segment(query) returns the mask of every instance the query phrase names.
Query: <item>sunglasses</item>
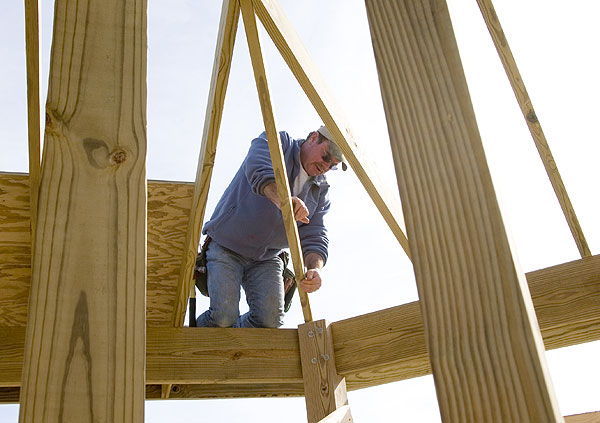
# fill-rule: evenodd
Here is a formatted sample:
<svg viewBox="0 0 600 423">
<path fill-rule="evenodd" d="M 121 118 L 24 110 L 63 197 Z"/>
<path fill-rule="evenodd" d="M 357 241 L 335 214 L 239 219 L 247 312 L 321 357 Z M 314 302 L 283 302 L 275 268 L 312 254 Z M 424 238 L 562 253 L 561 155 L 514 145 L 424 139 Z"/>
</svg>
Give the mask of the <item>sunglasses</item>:
<svg viewBox="0 0 600 423">
<path fill-rule="evenodd" d="M 336 170 L 337 168 L 337 164 L 333 164 L 332 161 L 332 157 L 330 153 L 328 152 L 323 152 L 322 158 L 323 162 L 327 163 L 329 165 L 329 169 L 332 170 Z"/>
</svg>

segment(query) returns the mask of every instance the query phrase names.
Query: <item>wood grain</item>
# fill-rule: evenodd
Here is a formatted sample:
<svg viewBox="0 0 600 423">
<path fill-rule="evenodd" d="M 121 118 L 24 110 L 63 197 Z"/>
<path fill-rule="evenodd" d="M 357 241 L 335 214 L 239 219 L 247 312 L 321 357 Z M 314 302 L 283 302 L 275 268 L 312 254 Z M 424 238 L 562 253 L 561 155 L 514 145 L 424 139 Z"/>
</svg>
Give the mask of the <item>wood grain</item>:
<svg viewBox="0 0 600 423">
<path fill-rule="evenodd" d="M 29 164 L 30 186 L 32 187 L 30 199 L 31 203 L 31 233 L 35 235 L 35 223 L 37 219 L 37 204 L 40 179 L 40 165 L 41 123 L 40 119 L 41 99 L 41 94 L 40 90 L 41 82 L 40 66 L 41 61 L 40 50 L 40 21 L 39 16 L 40 4 L 40 0 L 25 0 L 25 28 L 26 50 L 27 82 L 28 139 Z"/>
<path fill-rule="evenodd" d="M 304 263 L 297 226 L 292 205 L 290 188 L 279 134 L 276 128 L 275 116 L 273 112 L 268 80 L 262 54 L 260 39 L 256 23 L 256 19 L 251 0 L 240 0 L 241 7 L 248 46 L 251 58 L 267 139 L 276 182 L 280 205 L 295 276 L 298 283 L 298 292 L 305 322 L 312 322 L 312 314 L 307 293 L 300 287 L 299 282 L 304 279 Z"/>
<path fill-rule="evenodd" d="M 405 0 L 401 1 L 367 0 L 367 10 L 400 192 L 413 260 L 428 347 L 442 421 L 478 422 L 485 421 L 562 422 L 543 353 L 544 347 L 525 278 L 516 264 L 506 234 L 477 127 L 445 0 L 421 1 Z"/>
<path fill-rule="evenodd" d="M 353 422 L 349 406 L 345 405 L 334 411 L 330 414 L 317 423 L 344 423 Z"/>
<path fill-rule="evenodd" d="M 347 159 L 352 168 L 407 255 L 411 257 L 407 240 L 402 230 L 400 206 L 397 196 L 391 189 L 389 182 L 382 177 L 375 162 L 368 153 L 367 149 L 361 148 L 354 136 L 349 122 L 329 91 L 317 67 L 303 45 L 298 35 L 277 0 L 253 0 L 255 11 L 272 40 L 318 113 Z"/>
<path fill-rule="evenodd" d="M 544 166 L 578 249 L 582 257 L 590 256 L 591 252 L 588 245 L 565 186 L 560 175 L 559 171 L 540 123 L 536 114 L 515 60 L 496 13 L 491 0 L 476 0 L 479 6 L 510 83 Z"/>
<path fill-rule="evenodd" d="M 148 181 L 147 186 L 148 191 L 147 264 L 148 268 L 146 317 L 148 326 L 171 326 L 177 292 L 179 271 L 185 242 L 186 230 L 194 187 L 193 183 L 154 181 Z M 30 263 L 29 204 L 29 180 L 27 174 L 5 173 L 0 172 L 0 326 L 26 326 L 31 269 Z"/>
<path fill-rule="evenodd" d="M 148 328 L 147 343 L 147 383 L 180 383 L 231 384 L 302 383 L 302 378 L 297 331 L 293 329 L 265 329 L 243 330 L 231 328 Z"/>
<path fill-rule="evenodd" d="M 239 17 L 239 7 L 238 0 L 223 0 L 222 9 L 216 47 L 201 145 L 194 188 L 193 200 L 190 212 L 184 248 L 184 253 L 180 266 L 176 301 L 172 319 L 172 326 L 183 326 L 189 297 L 192 290 L 193 269 L 197 255 L 201 232 L 206 206 L 216 152 L 219 131 L 222 115 Z"/>
<path fill-rule="evenodd" d="M 302 381 L 297 383 L 267 384 L 192 384 L 173 384 L 169 399 L 207 399 L 240 398 L 287 398 L 304 396 Z M 147 385 L 146 394 L 146 400 L 161 399 L 160 385 Z"/>
<path fill-rule="evenodd" d="M 182 257 L 184 252 L 186 232 L 193 195 L 194 185 L 190 183 L 180 183 L 157 181 L 148 181 L 147 275 L 146 316 L 148 326 L 171 326 L 177 299 L 180 293 L 178 284 Z"/>
<path fill-rule="evenodd" d="M 0 174 L 0 326 L 25 326 L 27 321 L 27 308 L 31 275 L 31 248 L 29 179 L 27 174 Z"/>
<path fill-rule="evenodd" d="M 141 422 L 144 415 L 145 371 L 146 180 L 145 169 L 146 145 L 146 2 L 133 0 L 96 2 L 58 0 L 55 6 L 53 42 L 51 56 L 44 153 L 39 196 L 39 209 L 33 265 L 20 401 L 20 421 Z"/>
<path fill-rule="evenodd" d="M 565 416 L 565 423 L 600 423 L 600 412 L 592 412 L 590 413 L 586 413 L 568 416 Z"/>
<path fill-rule="evenodd" d="M 297 331 L 292 329 L 237 330 L 210 328 L 147 328 L 147 382 L 152 385 L 158 378 L 188 384 L 200 384 L 207 386 L 232 385 L 216 389 L 212 398 L 261 393 L 277 395 L 277 384 L 282 387 L 281 395 L 302 395 L 303 391 L 298 338 Z M 331 323 L 337 373 L 345 377 L 348 390 L 358 389 L 430 374 L 431 368 L 425 342 L 425 335 L 419 302 L 415 302 Z M 600 340 L 600 255 L 528 273 L 527 278 L 546 348 L 551 349 Z M 0 387 L 19 386 L 22 366 L 25 331 L 23 327 L 0 328 Z M 262 367 L 269 368 L 272 360 L 281 377 L 275 383 L 268 374 L 269 387 L 264 387 L 262 376 L 257 374 Z M 189 389 L 180 396 L 198 395 L 202 398 L 211 397 L 207 387 L 197 388 L 182 385 L 179 389 Z M 239 364 L 230 357 L 243 357 L 242 371 L 235 367 Z"/>
<path fill-rule="evenodd" d="M 340 408 L 348 405 L 345 379 L 339 376 L 336 369 L 334 348 L 331 330 L 328 324 L 323 320 L 298 325 L 298 333 L 304 386 L 308 423 L 316 423 L 326 418 Z M 350 415 L 349 409 L 343 414 Z"/>
</svg>

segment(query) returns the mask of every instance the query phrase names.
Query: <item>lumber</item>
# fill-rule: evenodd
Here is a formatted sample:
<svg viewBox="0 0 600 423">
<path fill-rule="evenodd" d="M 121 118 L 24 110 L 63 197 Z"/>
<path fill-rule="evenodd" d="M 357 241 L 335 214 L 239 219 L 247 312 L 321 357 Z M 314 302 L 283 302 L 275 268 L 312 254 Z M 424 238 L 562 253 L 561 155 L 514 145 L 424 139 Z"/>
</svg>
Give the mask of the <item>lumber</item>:
<svg viewBox="0 0 600 423">
<path fill-rule="evenodd" d="M 171 326 L 176 298 L 178 279 L 194 185 L 190 183 L 157 181 L 148 181 L 147 186 L 148 192 L 147 263 L 148 268 L 146 317 L 148 326 Z M 30 254 L 31 254 L 29 221 L 30 217 L 29 194 L 29 180 L 27 174 L 0 172 L 0 326 L 25 326 L 27 321 L 27 309 L 31 275 Z"/>
<path fill-rule="evenodd" d="M 592 412 L 588 413 L 579 414 L 575 415 L 565 416 L 565 423 L 600 423 L 600 412 Z"/>
<path fill-rule="evenodd" d="M 147 383 L 258 384 L 283 383 L 301 383 L 302 379 L 297 334 L 296 329 L 276 329 L 242 330 L 234 328 L 148 328 L 147 341 Z"/>
<path fill-rule="evenodd" d="M 491 0 L 477 0 L 478 4 L 517 100 L 543 164 L 578 249 L 582 257 L 590 256 L 591 252 L 566 189 L 546 138 L 534 108 L 499 20 Z"/>
<path fill-rule="evenodd" d="M 431 366 L 426 346 L 422 315 L 418 301 L 332 323 L 332 327 L 338 372 L 346 377 L 347 385 L 350 390 L 431 374 Z M 546 349 L 554 349 L 600 340 L 600 255 L 590 257 L 531 272 L 526 275 Z"/>
<path fill-rule="evenodd" d="M 96 2 L 58 0 L 55 5 L 54 30 L 51 54 L 44 155 L 40 181 L 38 218 L 32 262 L 31 292 L 29 304 L 20 396 L 20 422 L 94 421 L 141 422 L 144 417 L 145 372 L 146 178 L 146 2 L 133 0 Z"/>
<path fill-rule="evenodd" d="M 262 384 L 173 384 L 169 399 L 213 399 L 218 398 L 222 399 L 227 398 L 286 398 L 303 396 L 304 393 L 302 381 L 295 383 L 282 383 L 276 384 L 272 383 Z M 147 385 L 146 394 L 146 400 L 152 400 L 161 399 L 160 385 Z"/>
<path fill-rule="evenodd" d="M 256 19 L 251 0 L 240 0 L 246 35 L 264 124 L 278 193 L 283 220 L 297 284 L 303 315 L 305 322 L 313 321 L 308 295 L 301 287 L 299 282 L 304 279 L 304 263 L 297 226 L 294 214 L 289 183 L 279 133 L 276 128 L 276 123 L 272 105 L 268 79 L 262 54 L 260 39 L 256 23 Z"/>
<path fill-rule="evenodd" d="M 40 178 L 40 154 L 41 134 L 40 107 L 41 109 L 40 72 L 41 64 L 40 47 L 40 0 L 25 0 L 25 28 L 26 50 L 27 85 L 28 140 L 29 164 L 30 185 L 31 193 L 30 197 L 32 214 L 31 219 L 31 233 L 35 234 L 35 226 L 37 214 L 37 203 Z"/>
<path fill-rule="evenodd" d="M 298 332 L 307 415 L 309 423 L 317 423 L 322 421 L 342 407 L 348 407 L 348 402 L 345 379 L 338 375 L 335 362 L 335 356 L 331 328 L 324 319 L 299 325 Z M 350 409 L 343 411 L 344 416 L 351 418 Z M 332 422 L 342 420 L 331 420 Z"/>
<path fill-rule="evenodd" d="M 345 405 L 334 411 L 330 414 L 317 423 L 343 423 L 354 422 L 351 415 L 349 406 Z"/>
<path fill-rule="evenodd" d="M 215 53 L 201 145 L 196 175 L 192 205 L 190 211 L 184 247 L 184 253 L 180 265 L 176 300 L 172 320 L 172 326 L 183 326 L 186 310 L 190 293 L 193 288 L 193 269 L 198 252 L 198 248 L 215 158 L 218 138 L 230 69 L 239 16 L 239 7 L 238 0 L 223 0 L 222 9 Z"/>
<path fill-rule="evenodd" d="M 149 385 L 168 382 L 178 384 L 179 393 L 170 392 L 170 398 L 221 398 L 243 396 L 298 396 L 304 393 L 297 329 L 271 329 L 239 330 L 228 328 L 164 328 L 147 327 L 147 381 Z M 348 391 L 432 374 L 425 341 L 425 335 L 419 302 L 413 302 L 391 308 L 331 323 L 337 373 L 346 378 Z M 600 255 L 528 273 L 527 277 L 546 348 L 553 349 L 600 340 Z M 0 327 L 0 387 L 19 387 L 25 332 L 25 327 Z M 153 397 L 161 390 L 155 387 Z"/>
<path fill-rule="evenodd" d="M 316 65 L 303 45 L 298 35 L 277 0 L 253 0 L 255 11 L 273 42 L 309 99 L 334 138 L 335 142 L 341 149 L 350 165 L 409 258 L 411 257 L 407 240 L 402 230 L 400 204 L 398 197 L 378 171 L 377 164 L 369 155 L 366 149 L 362 149 L 355 138 L 349 122 L 329 91 Z"/>
<path fill-rule="evenodd" d="M 525 277 L 518 266 L 508 240 L 481 142 L 445 0 L 423 1 L 405 0 L 401 1 L 367 0 L 367 11 L 394 160 L 422 311 L 426 339 L 442 420 L 468 422 L 492 421 L 563 422 L 544 357 L 544 347 Z"/>
</svg>

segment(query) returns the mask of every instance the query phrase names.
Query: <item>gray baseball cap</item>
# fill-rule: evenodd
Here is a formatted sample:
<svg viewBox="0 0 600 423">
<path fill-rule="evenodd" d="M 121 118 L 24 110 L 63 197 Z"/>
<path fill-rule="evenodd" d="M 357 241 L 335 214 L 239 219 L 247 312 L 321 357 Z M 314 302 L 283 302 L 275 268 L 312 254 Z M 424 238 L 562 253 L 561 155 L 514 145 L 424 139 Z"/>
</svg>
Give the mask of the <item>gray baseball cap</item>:
<svg viewBox="0 0 600 423">
<path fill-rule="evenodd" d="M 347 165 L 346 160 L 341 150 L 337 144 L 333 140 L 333 138 L 327 127 L 323 125 L 317 131 L 328 140 L 329 146 L 329 152 L 336 160 L 340 161 L 343 171 L 346 171 L 348 166 Z"/>
</svg>

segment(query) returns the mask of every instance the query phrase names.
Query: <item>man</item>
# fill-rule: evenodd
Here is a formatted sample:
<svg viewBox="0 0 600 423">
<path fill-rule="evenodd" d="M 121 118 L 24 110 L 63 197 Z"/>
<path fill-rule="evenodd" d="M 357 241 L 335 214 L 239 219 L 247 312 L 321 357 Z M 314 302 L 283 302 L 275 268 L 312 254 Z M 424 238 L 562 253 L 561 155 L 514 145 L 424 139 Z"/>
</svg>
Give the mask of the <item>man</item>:
<svg viewBox="0 0 600 423">
<path fill-rule="evenodd" d="M 283 263 L 278 254 L 288 246 L 273 169 L 265 133 L 252 141 L 247 156 L 217 205 L 210 221 L 205 224 L 203 232 L 211 238 L 206 254 L 207 266 L 207 283 L 210 300 L 210 308 L 197 318 L 197 326 L 238 327 L 280 327 L 283 323 L 284 290 L 282 277 Z M 281 141 L 289 184 L 292 191 L 292 203 L 301 243 L 306 269 L 305 279 L 300 282 L 300 287 L 309 293 L 318 290 L 322 283 L 320 272 L 328 257 L 328 238 L 323 219 L 330 207 L 328 192 L 329 187 L 324 174 L 341 163 L 343 170 L 347 168 L 343 155 L 324 125 L 316 131 L 310 133 L 306 140 L 294 140 L 285 132 L 280 133 Z M 245 315 L 239 316 L 240 286 L 244 289 L 250 310 Z"/>
</svg>

